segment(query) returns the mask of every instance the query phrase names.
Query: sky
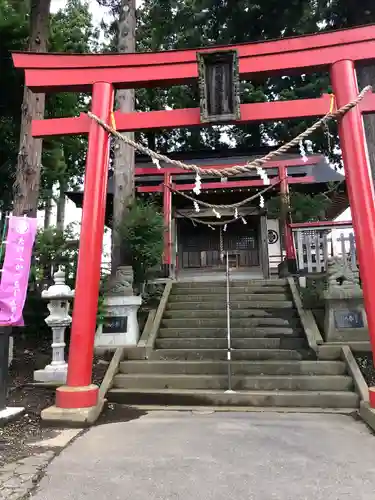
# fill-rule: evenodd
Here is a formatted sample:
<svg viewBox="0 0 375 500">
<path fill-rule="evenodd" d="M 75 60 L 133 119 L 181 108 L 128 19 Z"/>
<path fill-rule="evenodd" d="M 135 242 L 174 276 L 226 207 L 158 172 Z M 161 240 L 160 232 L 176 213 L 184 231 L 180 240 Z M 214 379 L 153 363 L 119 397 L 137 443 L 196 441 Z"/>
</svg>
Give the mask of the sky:
<svg viewBox="0 0 375 500">
<path fill-rule="evenodd" d="M 93 15 L 93 19 L 96 24 L 100 23 L 103 17 L 103 13 L 107 10 L 97 4 L 96 0 L 89 0 L 90 9 Z M 52 0 L 51 5 L 51 12 L 55 12 L 64 7 L 67 2 L 66 0 Z"/>
<path fill-rule="evenodd" d="M 89 0 L 90 9 L 93 15 L 93 18 L 95 23 L 99 23 L 102 19 L 103 17 L 103 13 L 105 16 L 105 9 L 97 4 L 96 0 Z M 66 3 L 66 0 L 52 0 L 51 5 L 51 11 L 54 12 L 64 7 Z M 137 0 L 136 2 L 137 8 L 141 5 L 143 0 Z"/>
</svg>

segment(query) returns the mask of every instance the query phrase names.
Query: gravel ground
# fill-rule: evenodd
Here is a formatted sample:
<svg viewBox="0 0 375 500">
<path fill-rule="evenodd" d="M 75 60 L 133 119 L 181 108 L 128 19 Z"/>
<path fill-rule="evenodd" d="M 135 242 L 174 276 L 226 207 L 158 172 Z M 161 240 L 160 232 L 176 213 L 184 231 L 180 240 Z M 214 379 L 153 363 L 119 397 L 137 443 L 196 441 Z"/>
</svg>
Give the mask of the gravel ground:
<svg viewBox="0 0 375 500">
<path fill-rule="evenodd" d="M 364 353 L 354 353 L 357 362 L 364 378 L 368 386 L 371 387 L 375 386 L 375 371 L 373 359 L 371 351 Z"/>
<path fill-rule="evenodd" d="M 32 455 L 40 451 L 37 447 L 28 445 L 31 443 L 54 437 L 58 432 L 54 429 L 43 425 L 40 414 L 43 409 L 54 404 L 55 390 L 50 388 L 37 387 L 30 385 L 33 381 L 33 371 L 44 367 L 50 360 L 51 352 L 50 341 L 36 343 L 30 340 L 26 341 L 16 336 L 15 340 L 14 359 L 9 372 L 9 382 L 8 407 L 25 407 L 25 413 L 17 419 L 6 424 L 0 428 L 0 467 L 7 463 L 13 462 Z M 100 384 L 103 378 L 108 365 L 95 360 L 93 381 Z"/>
</svg>

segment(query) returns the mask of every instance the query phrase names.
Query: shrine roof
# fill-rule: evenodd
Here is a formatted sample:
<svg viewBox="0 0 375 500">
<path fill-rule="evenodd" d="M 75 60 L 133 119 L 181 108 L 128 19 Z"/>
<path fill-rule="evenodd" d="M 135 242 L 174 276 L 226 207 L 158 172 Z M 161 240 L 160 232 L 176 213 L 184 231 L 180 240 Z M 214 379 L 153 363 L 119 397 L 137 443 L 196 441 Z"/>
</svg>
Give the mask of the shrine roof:
<svg viewBox="0 0 375 500">
<path fill-rule="evenodd" d="M 330 166 L 322 155 L 314 155 L 308 156 L 308 163 L 304 162 L 300 155 L 296 153 L 281 155 L 272 165 L 267 167 L 267 174 L 271 180 L 278 177 L 278 169 L 276 165 L 281 162 L 286 165 L 290 162 L 293 166 L 287 166 L 288 177 L 293 184 L 293 189 L 298 191 L 312 194 L 326 191 L 328 183 L 344 181 L 345 177 Z M 209 165 L 225 166 L 227 165 L 244 164 L 248 161 L 262 156 L 268 152 L 270 148 L 264 148 L 256 152 L 249 150 L 247 155 L 245 150 L 207 151 L 190 153 L 186 152 L 168 154 L 169 158 L 179 159 L 187 163 L 195 163 L 200 166 Z M 148 157 L 136 156 L 136 172 L 142 171 L 142 175 L 136 175 L 136 188 L 144 188 L 151 192 L 157 192 L 164 181 L 164 170 L 159 172 Z M 260 187 L 249 187 L 245 189 L 229 189 L 224 186 L 219 189 L 207 191 L 203 195 L 211 199 L 224 195 L 230 198 L 244 197 L 243 190 L 249 192 L 258 190 Z M 107 199 L 107 223 L 112 213 L 114 186 L 113 175 L 110 171 L 108 180 Z M 193 183 L 195 173 L 191 172 L 183 172 L 172 176 L 174 185 Z M 244 180 L 253 181 L 260 180 L 254 168 L 254 172 L 228 178 L 231 182 Z M 83 191 L 66 192 L 69 198 L 80 208 L 83 203 Z M 219 177 L 203 176 L 202 182 L 220 182 Z M 347 207 L 347 199 L 344 195 L 343 201 L 337 209 L 339 213 Z M 184 200 L 180 197 L 173 202 L 179 204 Z M 306 177 L 304 182 L 299 183 L 298 179 L 302 179 Z M 147 168 L 151 170 L 152 174 L 147 174 Z"/>
</svg>

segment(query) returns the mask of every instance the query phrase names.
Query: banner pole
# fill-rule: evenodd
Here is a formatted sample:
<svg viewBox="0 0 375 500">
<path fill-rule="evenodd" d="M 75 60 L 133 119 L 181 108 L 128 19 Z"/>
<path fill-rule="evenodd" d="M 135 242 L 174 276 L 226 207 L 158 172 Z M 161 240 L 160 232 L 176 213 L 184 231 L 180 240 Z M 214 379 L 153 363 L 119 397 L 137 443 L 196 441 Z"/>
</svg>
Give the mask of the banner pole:
<svg viewBox="0 0 375 500">
<path fill-rule="evenodd" d="M 7 220 L 5 217 L 0 243 L 0 264 L 3 256 L 5 243 L 5 239 L 7 226 Z"/>
<path fill-rule="evenodd" d="M 9 339 L 12 328 L 4 326 L 0 326 L 0 412 L 6 409 L 7 403 L 8 384 L 9 372 L 8 366 L 9 362 Z"/>
</svg>

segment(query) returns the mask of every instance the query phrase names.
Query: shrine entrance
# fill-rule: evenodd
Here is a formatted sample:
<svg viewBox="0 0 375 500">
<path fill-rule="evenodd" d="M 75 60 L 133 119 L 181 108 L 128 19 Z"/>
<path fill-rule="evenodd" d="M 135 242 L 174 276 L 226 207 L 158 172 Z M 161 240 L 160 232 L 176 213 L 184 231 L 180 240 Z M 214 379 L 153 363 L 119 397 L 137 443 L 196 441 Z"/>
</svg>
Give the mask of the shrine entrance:
<svg viewBox="0 0 375 500">
<path fill-rule="evenodd" d="M 243 269 L 259 267 L 260 263 L 259 232 L 259 217 L 248 217 L 245 225 L 241 219 L 227 226 L 222 226 L 216 227 L 208 225 L 211 222 L 215 223 L 215 219 L 207 220 L 207 225 L 199 225 L 193 226 L 191 222 L 184 219 L 177 220 L 177 238 L 178 246 L 177 261 L 179 269 L 192 269 L 221 270 L 225 269 L 225 255 L 228 251 L 228 257 L 231 269 Z"/>
<path fill-rule="evenodd" d="M 332 119 L 340 121 L 338 129 L 349 198 L 357 241 L 358 256 L 371 344 L 375 356 L 375 284 L 373 278 L 373 264 L 375 260 L 375 194 L 370 172 L 362 114 L 375 112 L 375 95 L 366 88 L 359 94 L 355 65 L 375 60 L 375 24 L 358 28 L 234 46 L 169 51 L 156 53 L 114 54 L 88 54 L 14 53 L 14 65 L 25 70 L 25 86 L 34 93 L 59 92 L 92 92 L 91 112 L 77 117 L 52 118 L 32 121 L 32 135 L 39 138 L 65 135 L 88 134 L 88 150 L 86 160 L 85 189 L 70 347 L 67 386 L 57 388 L 56 406 L 73 414 L 76 408 L 96 412 L 101 403 L 98 387 L 92 384 L 92 365 L 97 313 L 109 163 L 109 136 L 129 131 L 195 127 L 226 123 L 237 124 L 272 122 L 298 118 L 325 117 L 276 152 L 260 159 L 227 169 L 212 169 L 211 174 L 222 179 L 218 182 L 201 182 L 201 175 L 210 175 L 210 170 L 173 161 L 174 169 L 164 170 L 165 180 L 160 192 L 164 192 L 165 241 L 164 264 L 170 268 L 172 244 L 171 234 L 172 194 L 171 175 L 177 170 L 193 170 L 196 175 L 195 184 L 187 187 L 198 196 L 202 190 L 238 184 L 236 180 L 231 182 L 226 179 L 257 168 L 261 173 L 263 188 L 267 177 L 261 168 L 271 157 L 275 159 Z M 329 72 L 335 98 L 325 94 L 315 98 L 272 101 L 241 104 L 241 80 L 287 75 L 291 73 L 304 74 L 317 69 Z M 113 112 L 115 88 L 165 87 L 197 82 L 200 91 L 199 108 L 163 110 L 129 113 Z M 271 181 L 279 186 L 283 202 L 283 227 L 287 262 L 296 260 L 291 228 L 288 222 L 288 172 L 279 168 L 279 180 Z M 257 239 L 244 240 L 240 234 L 233 246 L 244 244 L 248 254 Z M 167 158 L 152 152 L 157 171 L 161 169 L 159 162 Z M 375 408 L 375 389 L 370 389 L 370 405 Z M 221 96 L 217 102 L 211 102 L 214 96 Z M 214 73 L 222 76 L 217 79 L 211 77 Z M 141 151 L 143 146 L 132 143 Z M 115 123 L 115 129 L 108 124 Z"/>
</svg>

